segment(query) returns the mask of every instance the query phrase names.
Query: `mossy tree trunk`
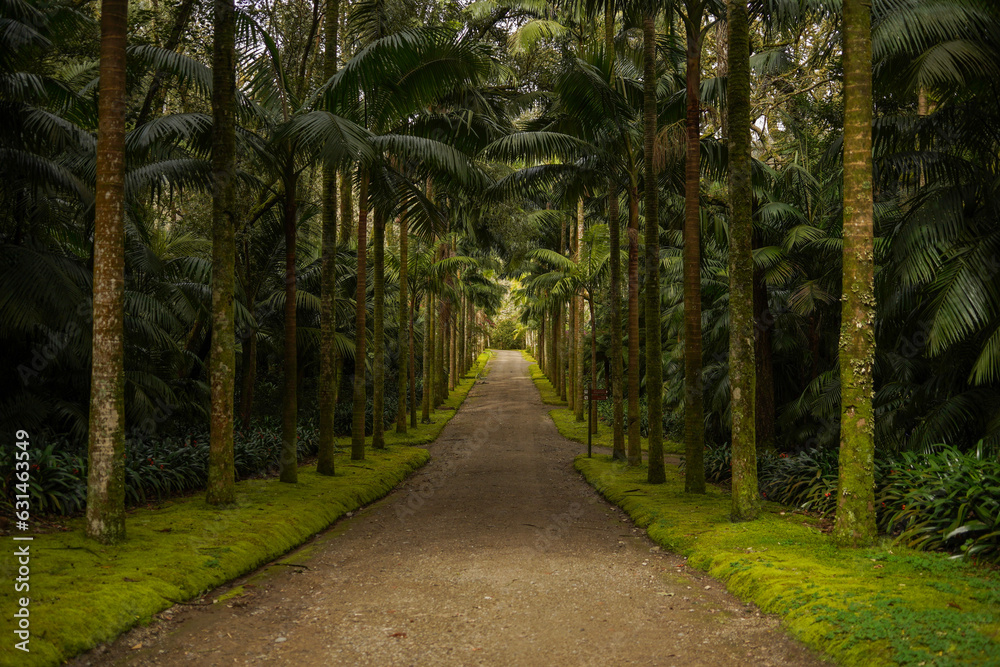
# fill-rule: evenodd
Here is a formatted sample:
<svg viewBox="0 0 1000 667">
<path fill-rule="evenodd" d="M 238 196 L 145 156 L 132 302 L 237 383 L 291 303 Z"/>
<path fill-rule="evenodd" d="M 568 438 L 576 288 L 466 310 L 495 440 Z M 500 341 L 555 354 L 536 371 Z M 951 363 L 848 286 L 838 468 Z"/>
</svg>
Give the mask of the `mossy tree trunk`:
<svg viewBox="0 0 1000 667">
<path fill-rule="evenodd" d="M 335 447 L 334 419 L 337 395 L 337 363 L 339 355 L 336 344 L 336 295 L 337 289 L 336 270 L 338 210 L 337 189 L 337 175 L 333 165 L 325 165 L 323 169 L 321 294 L 320 333 L 320 362 L 318 395 L 319 403 L 319 434 L 317 472 L 323 475 L 335 475 L 334 453 Z M 335 76 L 337 69 L 337 50 L 340 0 L 329 0 L 325 22 L 324 80 Z"/>
<path fill-rule="evenodd" d="M 404 213 L 399 218 L 399 240 L 400 262 L 399 285 L 399 308 L 397 341 L 398 351 L 398 367 L 396 432 L 402 434 L 407 432 L 407 402 L 408 370 L 413 361 L 409 358 L 412 351 L 409 341 L 411 328 L 409 319 L 410 309 L 408 290 L 408 221 Z"/>
<path fill-rule="evenodd" d="M 845 99 L 842 316 L 839 350 L 841 386 L 841 413 L 839 477 L 834 538 L 839 545 L 858 547 L 870 545 L 876 534 L 874 498 L 874 414 L 872 409 L 875 312 L 873 237 L 872 153 L 872 76 L 871 9 L 869 0 L 843 0 L 844 95 Z"/>
<path fill-rule="evenodd" d="M 284 370 L 284 379 L 282 399 L 282 448 L 279 478 L 281 482 L 297 483 L 297 398 L 298 380 L 297 375 L 296 266 L 296 229 L 297 221 L 296 198 L 297 177 L 290 157 L 283 180 L 285 189 L 284 195 L 285 273 L 284 344 L 283 348 Z"/>
<path fill-rule="evenodd" d="M 235 274 L 235 183 L 236 171 L 235 148 L 235 17 L 233 0 L 214 0 L 213 88 L 212 99 L 213 126 L 212 133 L 213 201 L 212 216 L 212 339 L 209 369 L 211 400 L 209 462 L 207 476 L 206 502 L 211 505 L 227 505 L 235 502 L 235 473 L 233 444 L 235 375 L 235 331 L 234 312 Z"/>
<path fill-rule="evenodd" d="M 643 65 L 644 105 L 644 168 L 646 224 L 645 235 L 645 286 L 646 358 L 647 364 L 646 377 L 649 430 L 648 441 L 648 467 L 647 482 L 652 483 L 663 483 L 665 479 L 662 436 L 662 371 L 660 329 L 660 312 L 658 195 L 653 153 L 657 128 L 656 109 L 656 86 L 655 15 L 647 14 L 643 18 L 644 61 Z"/>
<path fill-rule="evenodd" d="M 639 403 L 640 384 L 639 365 L 639 293 L 638 274 L 639 238 L 638 215 L 638 192 L 635 176 L 630 174 L 628 225 L 628 387 L 627 456 L 629 465 L 636 466 L 641 465 L 642 461 L 640 428 L 641 422 Z"/>
<path fill-rule="evenodd" d="M 366 359 L 366 293 L 368 174 L 364 167 L 359 167 L 359 219 L 357 231 L 357 271 L 355 329 L 356 333 L 355 348 L 355 371 L 353 383 L 352 410 L 352 429 L 351 460 L 363 460 L 365 456 L 365 441 L 366 407 L 367 399 L 365 369 Z"/>
<path fill-rule="evenodd" d="M 124 303 L 124 158 L 125 148 L 127 0 L 103 0 L 101 6 L 101 27 L 94 237 L 93 302 L 93 328 L 90 408 L 88 434 L 88 469 L 86 531 L 88 537 L 107 544 L 123 542 L 126 536 L 124 501 L 125 495 L 124 452 L 125 448 L 124 359 L 123 309 Z"/>
<path fill-rule="evenodd" d="M 729 137 L 730 197 L 731 204 L 729 262 L 730 296 L 729 376 L 730 380 L 732 432 L 732 493 L 731 520 L 736 521 L 753 520 L 759 512 L 755 431 L 755 349 L 753 295 L 754 270 L 752 252 L 753 233 L 751 187 L 749 28 L 747 7 L 744 0 L 728 0 L 728 59 L 727 108 Z"/>
<path fill-rule="evenodd" d="M 384 411 L 385 379 L 384 303 L 385 273 L 384 259 L 385 245 L 385 225 L 384 214 L 377 208 L 374 214 L 373 237 L 373 289 L 373 428 L 372 445 L 373 449 L 385 449 L 384 429 L 385 417 Z"/>
<path fill-rule="evenodd" d="M 700 213 L 699 209 L 700 187 L 700 77 L 702 40 L 701 25 L 704 7 L 701 0 L 687 0 L 686 34 L 686 125 L 685 204 L 683 248 L 684 352 L 685 452 L 686 456 L 685 491 L 692 493 L 705 493 L 702 357 L 700 258 Z"/>
</svg>

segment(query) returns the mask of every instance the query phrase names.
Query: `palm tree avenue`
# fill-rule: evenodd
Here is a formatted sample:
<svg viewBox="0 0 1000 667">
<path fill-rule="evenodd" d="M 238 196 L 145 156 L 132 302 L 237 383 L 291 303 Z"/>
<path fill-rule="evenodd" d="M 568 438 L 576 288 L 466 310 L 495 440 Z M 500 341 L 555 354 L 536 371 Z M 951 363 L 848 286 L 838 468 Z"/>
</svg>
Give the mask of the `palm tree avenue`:
<svg viewBox="0 0 1000 667">
<path fill-rule="evenodd" d="M 19 648 L 40 664 L 57 664 L 178 602 L 242 575 L 388 492 L 432 456 L 426 475 L 393 495 L 401 533 L 457 503 L 489 517 L 502 494 L 477 456 L 514 466 L 522 450 L 498 424 L 540 397 L 545 437 L 522 421 L 528 450 L 549 456 L 545 438 L 578 445 L 553 463 L 589 500 L 619 505 L 658 545 L 723 579 L 733 593 L 783 617 L 790 635 L 841 663 L 984 664 L 996 647 L 996 595 L 977 588 L 1000 564 L 1000 7 L 989 0 L 678 0 L 627 2 L 562 0 L 198 2 L 0 0 L 0 326 L 4 375 L 0 399 L 3 532 L 35 546 L 81 551 L 99 567 L 122 568 L 137 548 L 170 571 L 172 534 L 194 529 L 188 545 L 206 571 L 163 598 L 81 630 L 25 629 Z M 538 531 L 535 556 L 571 543 L 580 497 L 555 486 L 552 517 L 534 517 L 527 487 L 510 496 L 508 516 Z M 816 565 L 798 565 L 794 579 L 816 575 L 818 587 L 769 598 L 770 567 L 814 538 Z M 288 532 L 245 548 L 226 541 L 256 514 Z M 901 589 L 937 569 L 944 582 L 925 599 Z M 905 624 L 910 613 L 920 630 L 881 632 L 851 620 Z M 847 562 L 862 562 L 870 584 L 838 577 Z M 87 609 L 70 596 L 45 613 Z M 155 576 L 138 567 L 106 586 Z M 157 512 L 176 513 L 170 525 L 150 533 Z M 388 637 L 403 650 L 415 638 L 395 629 Z M 538 471 L 520 470 L 510 484 L 525 484 Z M 552 647 L 555 664 L 580 664 Z"/>
</svg>

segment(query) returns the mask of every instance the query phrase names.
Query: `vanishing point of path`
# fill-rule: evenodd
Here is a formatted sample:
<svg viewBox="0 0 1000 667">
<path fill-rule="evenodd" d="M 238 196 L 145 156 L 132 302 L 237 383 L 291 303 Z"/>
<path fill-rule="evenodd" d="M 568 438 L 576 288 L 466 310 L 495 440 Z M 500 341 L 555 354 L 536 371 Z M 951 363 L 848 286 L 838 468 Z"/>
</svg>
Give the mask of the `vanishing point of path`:
<svg viewBox="0 0 1000 667">
<path fill-rule="evenodd" d="M 597 496 L 571 466 L 581 446 L 560 436 L 527 373 L 527 363 L 518 352 L 500 352 L 491 360 L 486 381 L 476 384 L 462 408 L 430 447 L 432 461 L 386 498 L 343 521 L 284 562 L 305 566 L 268 566 L 250 578 L 249 595 L 211 606 L 175 608 L 150 627 L 134 630 L 110 646 L 80 657 L 75 664 L 198 665 L 256 664 L 353 666 L 456 665 L 712 665 L 815 665 L 822 661 L 780 630 L 778 622 L 725 593 L 723 585 L 683 566 L 683 558 L 660 552 L 624 515 Z"/>
</svg>

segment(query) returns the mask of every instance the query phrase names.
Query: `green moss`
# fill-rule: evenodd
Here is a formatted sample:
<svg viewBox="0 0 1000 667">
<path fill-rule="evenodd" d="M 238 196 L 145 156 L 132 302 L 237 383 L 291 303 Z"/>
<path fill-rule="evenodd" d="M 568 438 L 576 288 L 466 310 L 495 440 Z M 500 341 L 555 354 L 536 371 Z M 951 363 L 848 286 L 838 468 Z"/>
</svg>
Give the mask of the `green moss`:
<svg viewBox="0 0 1000 667">
<path fill-rule="evenodd" d="M 732 593 L 761 607 L 764 611 L 781 615 L 788 630 L 797 638 L 846 665 L 918 665 L 1000 664 L 1000 577 L 939 554 L 912 551 L 886 543 L 864 550 L 837 549 L 831 539 L 811 526 L 802 516 L 774 503 L 766 503 L 758 521 L 734 524 L 729 521 L 730 495 L 710 486 L 707 495 L 684 494 L 682 477 L 677 469 L 669 466 L 666 484 L 648 485 L 644 468 L 629 468 L 604 456 L 590 459 L 578 456 L 574 465 L 602 495 L 625 510 L 658 544 L 689 557 L 688 563 L 725 582 Z"/>
<path fill-rule="evenodd" d="M 587 443 L 587 422 L 577 422 L 573 412 L 566 407 L 550 410 L 550 414 L 562 437 L 585 444 Z M 548 379 L 540 369 L 533 357 L 522 349 L 521 354 L 530 363 L 529 370 L 530 377 L 539 390 L 543 402 L 550 405 L 567 406 L 566 402 L 561 400 Z M 613 429 L 606 424 L 601 423 L 597 434 L 592 435 L 592 444 L 596 447 L 613 448 Z M 682 454 L 684 450 L 683 443 L 664 441 L 663 446 L 665 454 Z M 648 451 L 648 441 L 647 437 L 640 437 L 642 451 Z"/>
<path fill-rule="evenodd" d="M 402 435 L 386 432 L 387 450 L 367 450 L 365 461 L 350 461 L 348 450 L 337 456 L 335 477 L 317 475 L 314 465 L 300 467 L 298 484 L 282 484 L 274 480 L 250 480 L 238 483 L 236 505 L 222 510 L 207 505 L 201 496 L 169 500 L 154 509 L 138 509 L 128 513 L 128 542 L 119 546 L 103 546 L 84 538 L 82 518 L 67 521 L 68 532 L 39 535 L 31 542 L 31 652 L 16 656 L 18 666 L 57 664 L 110 639 L 178 602 L 193 598 L 275 559 L 327 527 L 344 514 L 381 498 L 413 471 L 430 460 L 427 450 L 404 446 L 428 443 L 436 438 L 464 400 L 490 355 L 483 353 L 468 376 L 433 415 L 433 424 L 423 424 Z M 13 609 L 13 588 L 7 585 L 0 593 L 1 608 Z M 235 588 L 219 601 L 242 594 Z"/>
</svg>

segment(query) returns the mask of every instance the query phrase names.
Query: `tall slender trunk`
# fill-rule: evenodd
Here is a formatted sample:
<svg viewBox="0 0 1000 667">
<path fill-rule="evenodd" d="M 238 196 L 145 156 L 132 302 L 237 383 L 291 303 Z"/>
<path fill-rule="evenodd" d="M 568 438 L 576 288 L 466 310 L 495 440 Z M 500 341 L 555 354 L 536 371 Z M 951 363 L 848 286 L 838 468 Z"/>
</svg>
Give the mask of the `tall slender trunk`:
<svg viewBox="0 0 1000 667">
<path fill-rule="evenodd" d="M 627 456 L 629 465 L 636 466 L 641 465 L 642 461 L 640 428 L 641 420 L 639 401 L 640 386 L 639 365 L 639 322 L 638 247 L 639 230 L 638 225 L 638 194 L 636 180 L 633 173 L 629 187 L 628 254 L 628 391 Z"/>
<path fill-rule="evenodd" d="M 285 190 L 284 224 L 286 265 L 285 270 L 284 345 L 283 351 L 284 365 L 284 382 L 282 400 L 282 451 L 280 461 L 280 482 L 297 483 L 297 360 L 296 281 L 296 225 L 297 221 L 296 198 L 297 178 L 294 172 L 294 165 L 288 164 L 284 178 Z"/>
<path fill-rule="evenodd" d="M 537 349 L 536 360 L 540 369 L 544 372 L 546 364 L 546 357 L 545 314 L 544 310 L 542 310 L 539 317 L 539 328 L 538 341 L 536 345 Z"/>
<path fill-rule="evenodd" d="M 365 456 L 366 405 L 367 401 L 365 366 L 366 362 L 366 276 L 368 173 L 363 167 L 359 167 L 359 219 L 357 231 L 357 273 L 355 327 L 356 332 L 355 349 L 355 373 L 353 381 L 351 460 L 363 460 Z"/>
<path fill-rule="evenodd" d="M 373 428 L 372 445 L 373 449 L 385 449 L 384 433 L 385 358 L 384 324 L 384 278 L 385 224 L 384 215 L 380 210 L 376 210 L 374 215 L 373 236 L 374 301 L 373 316 Z"/>
<path fill-rule="evenodd" d="M 101 0 L 101 27 L 96 190 L 95 206 L 93 292 L 93 329 L 90 410 L 88 434 L 88 469 L 86 531 L 88 537 L 107 544 L 124 541 L 126 535 L 124 501 L 125 497 L 125 475 L 124 464 L 125 436 L 123 312 L 124 296 L 124 171 L 126 94 L 125 75 L 128 0 Z"/>
<path fill-rule="evenodd" d="M 732 428 L 732 474 L 731 519 L 736 522 L 755 519 L 759 511 L 755 427 L 755 396 L 754 275 L 752 248 L 753 231 L 751 183 L 749 29 L 747 7 L 744 0 L 728 0 L 728 58 L 727 109 L 729 137 L 730 193 L 731 208 L 729 262 L 730 298 L 729 375 L 730 380 Z"/>
<path fill-rule="evenodd" d="M 625 460 L 624 407 L 623 403 L 622 382 L 624 369 L 622 355 L 622 332 L 620 238 L 619 203 L 613 179 L 608 180 L 608 222 L 609 228 L 611 269 L 610 274 L 610 339 L 611 375 L 608 380 L 611 388 L 613 407 L 613 442 L 612 455 L 615 460 Z"/>
<path fill-rule="evenodd" d="M 211 505 L 227 505 L 235 502 L 235 471 L 233 442 L 235 374 L 235 327 L 233 302 L 235 289 L 235 175 L 235 20 L 233 0 L 214 0 L 213 88 L 212 99 L 213 124 L 212 137 L 213 196 L 212 227 L 212 342 L 210 357 L 211 410 L 209 460 L 207 475 L 206 502 Z"/>
<path fill-rule="evenodd" d="M 457 354 L 458 364 L 459 368 L 457 372 L 463 376 L 468 369 L 466 365 L 467 352 L 466 345 L 466 327 L 467 319 L 466 312 L 468 308 L 467 298 L 464 292 L 460 297 L 460 307 L 458 317 L 458 344 L 459 346 Z"/>
<path fill-rule="evenodd" d="M 702 8 L 699 1 L 696 12 L 689 1 L 689 12 L 686 24 L 687 42 L 687 90 L 684 235 L 683 260 L 684 334 L 685 446 L 686 456 L 685 491 L 693 493 L 705 493 L 704 460 L 704 432 L 703 409 L 700 272 L 700 216 L 699 212 L 700 182 L 700 92 L 701 26 Z"/>
<path fill-rule="evenodd" d="M 872 408 L 875 310 L 873 242 L 872 147 L 872 80 L 871 3 L 864 0 L 843 0 L 843 29 L 845 120 L 844 124 L 843 287 L 840 343 L 841 411 L 839 477 L 834 538 L 839 545 L 858 547 L 870 545 L 876 535 L 874 500 L 874 416 Z"/>
<path fill-rule="evenodd" d="M 409 330 L 409 362 L 408 366 L 409 384 L 409 397 L 410 425 L 413 429 L 417 427 L 416 383 L 416 373 L 415 368 L 416 364 L 414 327 L 416 294 L 413 294 L 410 299 L 408 328 Z"/>
<path fill-rule="evenodd" d="M 434 298 L 428 282 L 423 310 L 425 330 L 423 350 L 422 368 L 423 372 L 422 403 L 422 423 L 430 423 L 430 413 L 433 396 L 433 361 L 434 347 L 433 343 L 434 331 L 433 315 L 434 311 Z"/>
<path fill-rule="evenodd" d="M 574 312 L 574 333 L 573 337 L 574 357 L 574 376 L 575 380 L 574 393 L 575 420 L 582 423 L 585 419 L 585 409 L 583 397 L 584 389 L 583 371 L 584 367 L 583 322 L 583 296 L 578 292 L 573 296 L 572 305 Z M 573 252 L 574 262 L 579 266 L 581 261 L 584 229 L 584 202 L 581 196 L 577 203 L 576 225 Z"/>
<path fill-rule="evenodd" d="M 409 344 L 411 333 L 411 323 L 409 319 L 410 310 L 407 279 L 408 275 L 408 221 L 404 213 L 399 218 L 399 240 L 400 262 L 399 287 L 399 310 L 397 343 L 398 349 L 398 390 L 396 432 L 402 434 L 407 432 L 407 390 L 411 360 L 412 349 Z"/>
<path fill-rule="evenodd" d="M 321 297 L 320 330 L 320 361 L 318 397 L 319 401 L 319 434 L 317 472 L 322 475 L 335 475 L 334 453 L 335 447 L 334 419 L 337 393 L 336 380 L 336 370 L 339 353 L 336 344 L 336 270 L 338 210 L 337 189 L 337 173 L 331 164 L 323 166 Z M 337 73 L 337 46 L 340 0 L 330 0 L 325 19 L 325 42 L 323 75 L 327 80 Z"/>
<path fill-rule="evenodd" d="M 659 236 L 658 207 L 658 190 L 653 155 L 656 132 L 656 86 L 655 15 L 645 15 L 643 20 L 644 63 L 643 68 L 644 98 L 644 176 L 646 227 L 645 232 L 646 360 L 647 364 L 646 377 L 649 428 L 648 445 L 648 470 L 647 481 L 652 484 L 665 482 L 665 473 L 662 442 L 662 361 L 660 333 Z"/>
<path fill-rule="evenodd" d="M 591 293 L 588 300 L 591 324 L 591 353 L 590 376 L 590 384 L 591 392 L 597 388 L 597 349 L 596 340 L 597 330 L 595 314 L 593 294 Z M 595 435 L 598 431 L 597 406 L 596 401 L 590 400 L 589 403 L 591 431 Z"/>
<path fill-rule="evenodd" d="M 571 354 L 572 354 L 569 342 L 571 331 L 567 326 L 567 323 L 571 328 L 571 313 L 570 302 L 560 305 L 560 357 L 561 367 L 559 370 L 560 384 L 560 398 L 570 406 L 569 398 L 572 394 L 569 390 L 569 369 L 572 362 Z"/>
</svg>

